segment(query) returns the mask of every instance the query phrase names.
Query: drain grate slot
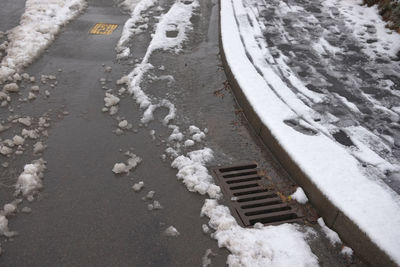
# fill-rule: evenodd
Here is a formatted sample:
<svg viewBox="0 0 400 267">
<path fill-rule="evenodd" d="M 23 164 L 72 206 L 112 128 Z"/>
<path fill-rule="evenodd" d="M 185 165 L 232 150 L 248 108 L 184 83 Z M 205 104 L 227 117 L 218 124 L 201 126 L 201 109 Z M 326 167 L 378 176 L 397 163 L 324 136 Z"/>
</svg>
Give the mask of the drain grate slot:
<svg viewBox="0 0 400 267">
<path fill-rule="evenodd" d="M 247 171 L 234 172 L 230 172 L 226 174 L 223 175 L 224 178 L 231 178 L 244 176 L 249 175 L 256 175 L 257 173 L 257 171 L 251 171 L 245 170 Z"/>
<path fill-rule="evenodd" d="M 228 184 L 242 183 L 245 182 L 261 180 L 261 177 L 257 176 L 247 176 L 247 178 L 240 177 L 235 179 L 230 179 L 225 182 Z"/>
<path fill-rule="evenodd" d="M 251 216 L 270 213 L 274 212 L 285 211 L 292 209 L 290 207 L 284 204 L 279 204 L 277 205 L 260 207 L 260 208 L 253 209 L 253 211 L 246 211 L 244 214 L 247 216 Z"/>
<path fill-rule="evenodd" d="M 252 164 L 242 165 L 236 165 L 229 167 L 224 167 L 219 169 L 219 172 L 223 173 L 227 172 L 236 171 L 247 169 L 252 169 L 257 168 L 257 164 L 250 163 Z"/>
<path fill-rule="evenodd" d="M 240 198 L 236 201 L 239 202 L 247 202 L 257 200 L 271 198 L 276 198 L 277 196 L 276 194 L 268 195 L 263 194 L 258 196 L 253 196 L 244 198 Z"/>
<path fill-rule="evenodd" d="M 240 190 L 240 192 L 236 191 L 236 192 L 232 194 L 235 196 L 240 196 L 244 195 L 255 194 L 264 192 L 268 192 L 268 190 L 264 189 L 250 190 L 246 189 L 244 190 Z"/>
<path fill-rule="evenodd" d="M 277 191 L 266 189 L 263 183 L 265 171 L 260 169 L 256 163 L 251 162 L 238 165 L 227 166 L 210 169 L 212 174 L 221 187 L 227 199 L 231 199 L 228 204 L 232 214 L 242 226 L 248 227 L 258 223 L 262 223 L 266 225 L 272 225 L 293 222 L 301 222 L 301 217 L 289 203 L 283 201 L 279 196 Z"/>
<path fill-rule="evenodd" d="M 281 203 L 281 199 L 279 198 L 272 198 L 270 199 L 266 199 L 268 200 L 263 199 L 260 201 L 252 201 L 253 204 L 249 204 L 240 206 L 242 209 L 248 209 L 260 207 L 272 205 L 279 204 Z"/>
<path fill-rule="evenodd" d="M 246 184 L 238 186 L 234 186 L 230 187 L 230 190 L 234 190 L 245 189 L 254 187 L 258 187 L 258 184 L 256 183 L 252 183 L 250 184 Z"/>
</svg>

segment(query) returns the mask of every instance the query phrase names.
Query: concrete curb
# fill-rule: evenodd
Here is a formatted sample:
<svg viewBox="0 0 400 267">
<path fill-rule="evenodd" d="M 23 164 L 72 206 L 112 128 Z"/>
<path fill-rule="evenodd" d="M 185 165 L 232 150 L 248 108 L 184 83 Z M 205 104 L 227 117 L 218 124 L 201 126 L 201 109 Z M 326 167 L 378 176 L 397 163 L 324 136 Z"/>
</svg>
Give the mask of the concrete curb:
<svg viewBox="0 0 400 267">
<path fill-rule="evenodd" d="M 282 147 L 278 139 L 272 135 L 268 127 L 262 123 L 262 121 L 258 115 L 254 110 L 239 85 L 226 59 L 221 36 L 221 17 L 220 15 L 219 32 L 219 45 L 221 58 L 226 75 L 235 97 L 236 101 L 242 109 L 245 116 L 251 126 L 262 141 L 272 152 L 294 180 L 304 189 L 311 203 L 316 209 L 318 213 L 324 220 L 327 226 L 337 232 L 342 240 L 351 247 L 358 256 L 366 263 L 371 266 L 399 266 L 382 250 L 349 218 L 338 209 L 320 190 Z M 219 1 L 219 9 L 221 5 Z"/>
</svg>

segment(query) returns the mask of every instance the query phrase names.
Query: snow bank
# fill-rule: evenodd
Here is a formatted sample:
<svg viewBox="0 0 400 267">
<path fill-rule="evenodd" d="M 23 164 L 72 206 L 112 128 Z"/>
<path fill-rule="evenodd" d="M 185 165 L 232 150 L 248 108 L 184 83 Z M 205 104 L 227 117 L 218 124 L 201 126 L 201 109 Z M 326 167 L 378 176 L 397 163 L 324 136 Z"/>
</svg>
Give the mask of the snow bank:
<svg viewBox="0 0 400 267">
<path fill-rule="evenodd" d="M 270 226 L 264 227 L 258 224 L 254 229 L 240 227 L 230 213 L 228 208 L 218 204 L 216 200 L 207 199 L 202 209 L 201 214 L 210 218 L 209 226 L 216 231 L 211 235 L 218 241 L 219 247 L 226 247 L 232 254 L 228 256 L 227 262 L 229 266 L 250 266 L 254 267 L 259 266 L 318 266 L 318 259 L 312 252 L 306 241 L 308 234 L 300 231 L 298 226 L 294 224 L 285 224 L 278 226 Z"/>
<path fill-rule="evenodd" d="M 365 175 L 358 160 L 348 153 L 345 148 L 333 141 L 323 129 L 319 134 L 311 135 L 303 134 L 283 122 L 295 118 L 301 120 L 305 115 L 312 119 L 313 112 L 296 105 L 300 102 L 293 98 L 289 92 L 277 92 L 281 87 L 272 87 L 265 81 L 266 76 L 260 74 L 248 57 L 244 48 L 251 49 L 243 41 L 237 22 L 242 22 L 242 17 L 235 19 L 235 14 L 245 14 L 247 19 L 247 15 L 240 0 L 232 1 L 221 1 L 221 16 L 222 42 L 227 61 L 238 83 L 250 104 L 266 126 L 292 158 L 312 180 L 315 185 L 323 192 L 325 196 L 347 216 L 357 224 L 373 241 L 391 256 L 396 263 L 400 264 L 400 232 L 396 230 L 400 222 L 400 202 L 397 194 L 383 183 L 370 178 Z M 276 79 L 273 83 L 282 84 Z"/>
<path fill-rule="evenodd" d="M 61 27 L 76 16 L 85 8 L 86 2 L 83 0 L 27 0 L 25 6 L 25 11 L 20 20 L 20 25 L 11 30 L 8 34 L 9 45 L 6 49 L 6 55 L 3 59 L 0 65 L 0 83 L 4 82 L 9 76 L 19 71 L 24 67 L 31 63 L 55 38 Z"/>
</svg>

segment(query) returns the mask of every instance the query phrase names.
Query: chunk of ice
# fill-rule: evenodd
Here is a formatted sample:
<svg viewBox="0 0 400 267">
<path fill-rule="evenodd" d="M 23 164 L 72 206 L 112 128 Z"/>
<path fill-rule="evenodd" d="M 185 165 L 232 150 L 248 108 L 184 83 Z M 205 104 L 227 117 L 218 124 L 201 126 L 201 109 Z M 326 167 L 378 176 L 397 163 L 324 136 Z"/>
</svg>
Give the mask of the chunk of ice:
<svg viewBox="0 0 400 267">
<path fill-rule="evenodd" d="M 140 181 L 140 182 L 133 185 L 132 188 L 135 192 L 139 192 L 144 186 L 144 182 L 142 181 Z"/>
<path fill-rule="evenodd" d="M 180 234 L 177 229 L 173 226 L 169 226 L 164 232 L 165 235 L 167 236 L 176 237 L 180 235 Z"/>
</svg>

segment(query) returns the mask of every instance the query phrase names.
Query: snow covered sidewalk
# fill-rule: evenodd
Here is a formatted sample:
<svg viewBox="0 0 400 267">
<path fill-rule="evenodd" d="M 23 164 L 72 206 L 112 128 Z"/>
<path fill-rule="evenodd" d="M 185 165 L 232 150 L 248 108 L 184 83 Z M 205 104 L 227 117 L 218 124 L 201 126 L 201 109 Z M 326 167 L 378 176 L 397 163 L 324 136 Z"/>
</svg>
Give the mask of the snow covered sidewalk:
<svg viewBox="0 0 400 267">
<path fill-rule="evenodd" d="M 351 1 L 345 5 L 335 1 L 305 3 L 293 1 L 272 1 L 230 0 L 221 2 L 221 31 L 222 47 L 231 83 L 238 86 L 236 95 L 251 123 L 262 138 L 278 155 L 289 166 L 294 178 L 303 177 L 299 181 L 309 195 L 310 199 L 326 219 L 328 226 L 336 230 L 347 243 L 354 248 L 359 255 L 372 264 L 400 264 L 400 232 L 396 230 L 400 224 L 400 200 L 398 194 L 385 183 L 398 179 L 400 167 L 397 149 L 397 132 L 393 127 L 399 120 L 397 90 L 398 74 L 389 72 L 398 69 L 394 63 L 400 40 L 400 36 L 387 32 L 375 11 L 361 6 L 359 1 Z M 370 122 L 384 118 L 388 125 L 380 125 L 364 122 L 365 106 L 369 106 Z M 364 87 L 374 87 L 383 87 L 386 94 L 380 95 L 369 92 Z M 339 85 L 345 88 L 343 92 L 332 89 L 341 78 L 344 82 Z M 362 20 L 364 15 L 375 22 L 374 27 Z M 365 27 L 368 36 L 361 34 Z M 302 174 L 294 172 L 299 167 Z M 369 86 L 373 80 L 379 83 Z M 351 26 L 357 30 L 354 35 Z M 375 126 L 379 131 L 371 131 Z M 354 64 L 346 65 L 350 61 Z"/>
</svg>

